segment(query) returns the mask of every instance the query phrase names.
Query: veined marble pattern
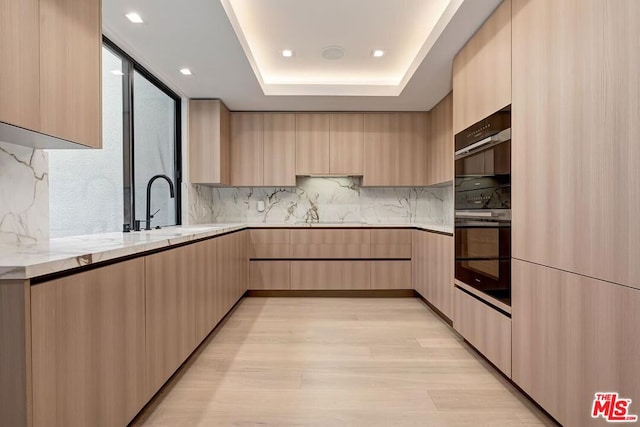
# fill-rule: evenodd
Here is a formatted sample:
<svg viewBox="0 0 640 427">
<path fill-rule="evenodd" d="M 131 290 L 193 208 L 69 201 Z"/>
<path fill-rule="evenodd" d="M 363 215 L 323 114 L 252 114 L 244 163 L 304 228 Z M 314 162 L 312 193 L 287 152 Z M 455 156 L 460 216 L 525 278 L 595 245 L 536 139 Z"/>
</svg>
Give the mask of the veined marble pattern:
<svg viewBox="0 0 640 427">
<path fill-rule="evenodd" d="M 49 238 L 49 199 L 48 188 L 49 184 L 47 155 L 44 151 L 32 149 L 12 144 L 0 143 L 0 243 L 15 243 L 34 242 Z"/>
<path fill-rule="evenodd" d="M 38 242 L 13 244 L 0 244 L 0 280 L 27 279 L 53 273 L 61 272 L 83 266 L 143 253 L 149 251 L 186 243 L 230 232 L 242 230 L 255 226 L 264 227 L 319 227 L 386 227 L 399 228 L 408 227 L 442 233 L 452 233 L 452 229 L 447 226 L 424 224 L 354 224 L 345 222 L 326 225 L 311 223 L 225 224 L 209 224 L 193 226 L 173 226 L 155 230 L 127 233 L 115 232 L 49 239 Z"/>
<path fill-rule="evenodd" d="M 126 233 L 118 232 L 56 238 L 35 243 L 11 244 L 0 244 L 0 280 L 25 279 L 63 271 L 100 262 L 111 260 L 184 243 L 246 228 L 246 224 L 211 224 L 213 225 L 196 227 L 182 226 L 168 227 L 156 230 Z"/>
<path fill-rule="evenodd" d="M 449 225 L 453 223 L 453 186 L 440 187 L 361 188 L 359 178 L 338 177 L 334 178 L 313 178 L 298 178 L 296 188 L 249 187 L 245 188 L 213 188 L 212 216 L 204 221 L 222 222 L 275 223 L 335 223 L 364 222 L 373 224 L 396 223 L 423 223 Z M 259 201 L 264 201 L 265 208 L 264 212 L 258 212 L 257 207 Z"/>
<path fill-rule="evenodd" d="M 186 183 L 188 197 L 187 202 L 188 206 L 187 215 L 188 220 L 187 224 L 204 224 L 214 222 L 213 217 L 213 194 L 211 188 L 205 186 Z M 185 194 L 184 187 L 183 188 L 183 194 Z"/>
</svg>

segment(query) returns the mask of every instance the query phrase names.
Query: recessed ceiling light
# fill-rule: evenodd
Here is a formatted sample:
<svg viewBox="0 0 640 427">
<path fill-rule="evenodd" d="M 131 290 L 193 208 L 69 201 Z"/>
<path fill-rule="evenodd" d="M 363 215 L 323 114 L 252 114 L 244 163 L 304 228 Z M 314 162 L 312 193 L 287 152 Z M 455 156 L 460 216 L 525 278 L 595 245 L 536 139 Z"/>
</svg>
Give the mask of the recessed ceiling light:
<svg viewBox="0 0 640 427">
<path fill-rule="evenodd" d="M 144 22 L 138 13 L 132 12 L 125 15 L 132 23 L 142 23 Z"/>
<path fill-rule="evenodd" d="M 123 76 L 124 74 L 121 70 L 117 69 L 115 69 L 110 72 L 113 74 L 119 76 Z"/>
<path fill-rule="evenodd" d="M 294 51 L 290 49 L 283 49 L 281 52 L 282 56 L 287 58 L 289 57 L 293 57 L 294 55 Z"/>
<path fill-rule="evenodd" d="M 376 49 L 372 51 L 371 55 L 374 57 L 379 58 L 384 56 L 385 52 L 385 51 L 380 49 Z"/>
<path fill-rule="evenodd" d="M 184 69 L 180 69 L 180 72 L 184 75 L 192 75 L 192 74 L 191 70 L 187 68 L 182 68 Z"/>
</svg>

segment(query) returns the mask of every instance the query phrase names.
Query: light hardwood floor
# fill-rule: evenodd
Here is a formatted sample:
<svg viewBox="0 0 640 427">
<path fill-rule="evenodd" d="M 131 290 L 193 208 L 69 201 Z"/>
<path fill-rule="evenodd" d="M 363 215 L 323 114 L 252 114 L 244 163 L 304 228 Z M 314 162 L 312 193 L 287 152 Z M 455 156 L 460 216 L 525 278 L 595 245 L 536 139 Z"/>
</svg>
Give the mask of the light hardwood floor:
<svg viewBox="0 0 640 427">
<path fill-rule="evenodd" d="M 135 426 L 462 426 L 534 426 L 554 424 L 508 382 L 498 374 L 418 299 L 409 298 L 371 299 L 331 298 L 245 298 L 221 327 L 216 330 L 134 423 Z"/>
</svg>

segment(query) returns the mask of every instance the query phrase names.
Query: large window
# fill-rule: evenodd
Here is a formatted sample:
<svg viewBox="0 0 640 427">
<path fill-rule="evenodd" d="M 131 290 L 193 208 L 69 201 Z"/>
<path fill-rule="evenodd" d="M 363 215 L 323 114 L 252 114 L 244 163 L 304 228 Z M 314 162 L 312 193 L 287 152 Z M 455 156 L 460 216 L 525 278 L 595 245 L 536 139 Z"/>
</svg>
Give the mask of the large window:
<svg viewBox="0 0 640 427">
<path fill-rule="evenodd" d="M 102 56 L 103 150 L 49 150 L 50 176 L 50 225 L 52 237 L 121 231 L 124 223 L 132 226 L 135 219 L 144 220 L 146 216 L 147 184 L 154 175 L 165 175 L 174 183 L 175 197 L 170 197 L 169 186 L 165 180 L 159 179 L 154 182 L 151 195 L 151 214 L 155 214 L 151 222 L 154 227 L 180 224 L 180 190 L 181 186 L 180 165 L 180 98 L 114 45 L 105 39 Z"/>
</svg>

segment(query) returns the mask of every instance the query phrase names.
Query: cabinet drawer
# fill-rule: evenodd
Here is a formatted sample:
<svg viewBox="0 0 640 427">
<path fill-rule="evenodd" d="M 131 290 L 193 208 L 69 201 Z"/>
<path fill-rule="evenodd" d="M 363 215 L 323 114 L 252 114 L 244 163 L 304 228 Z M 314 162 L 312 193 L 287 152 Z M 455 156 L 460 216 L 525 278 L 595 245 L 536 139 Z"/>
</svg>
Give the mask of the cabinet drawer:
<svg viewBox="0 0 640 427">
<path fill-rule="evenodd" d="M 286 229 L 249 229 L 250 236 L 250 240 L 251 244 L 290 244 L 290 239 L 289 234 L 290 230 Z"/>
<path fill-rule="evenodd" d="M 374 229 L 370 231 L 371 235 L 371 258 L 395 258 L 410 259 L 412 255 L 412 229 Z"/>
<path fill-rule="evenodd" d="M 371 243 L 381 245 L 381 244 L 404 245 L 411 245 L 412 241 L 412 230 L 407 228 L 408 229 L 374 229 L 370 230 L 370 235 Z"/>
<path fill-rule="evenodd" d="M 252 229 L 250 232 L 250 252 L 249 256 L 251 259 L 290 258 L 289 230 L 285 229 Z"/>
<path fill-rule="evenodd" d="M 363 230 L 357 229 L 294 229 L 290 231 L 290 240 L 291 244 L 325 244 L 329 245 L 346 244 L 364 244 L 368 245 L 371 243 L 370 230 L 364 229 Z"/>
<path fill-rule="evenodd" d="M 392 259 L 396 258 L 401 259 L 411 259 L 412 255 L 412 248 L 411 244 L 385 244 L 373 245 L 372 243 L 370 250 L 371 258 L 385 258 Z"/>
<path fill-rule="evenodd" d="M 455 287 L 453 326 L 461 335 L 504 373 L 511 378 L 511 318 L 501 313 L 459 289 Z"/>
<path fill-rule="evenodd" d="M 369 244 L 292 244 L 290 251 L 291 258 L 302 259 L 333 259 L 370 258 L 371 249 Z"/>
<path fill-rule="evenodd" d="M 371 289 L 412 289 L 411 274 L 411 261 L 371 261 Z"/>
<path fill-rule="evenodd" d="M 250 246 L 250 258 L 253 259 L 288 258 L 290 257 L 290 244 L 255 244 Z"/>
<path fill-rule="evenodd" d="M 250 281 L 248 289 L 253 290 L 277 290 L 290 289 L 290 261 L 250 261 Z"/>
<path fill-rule="evenodd" d="M 357 258 L 369 258 L 371 253 L 370 242 L 370 230 L 339 229 L 327 229 L 301 230 L 297 229 L 291 231 L 290 237 L 291 241 L 291 258 L 317 258 L 334 259 Z"/>
<path fill-rule="evenodd" d="M 370 261 L 291 261 L 291 289 L 298 290 L 339 290 L 370 289 Z"/>
</svg>

